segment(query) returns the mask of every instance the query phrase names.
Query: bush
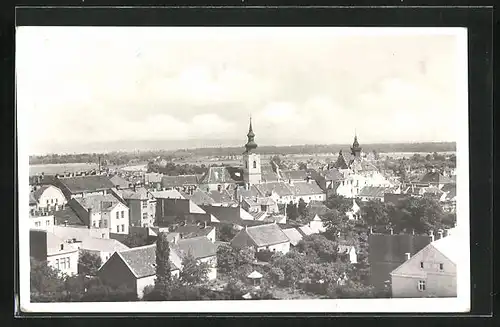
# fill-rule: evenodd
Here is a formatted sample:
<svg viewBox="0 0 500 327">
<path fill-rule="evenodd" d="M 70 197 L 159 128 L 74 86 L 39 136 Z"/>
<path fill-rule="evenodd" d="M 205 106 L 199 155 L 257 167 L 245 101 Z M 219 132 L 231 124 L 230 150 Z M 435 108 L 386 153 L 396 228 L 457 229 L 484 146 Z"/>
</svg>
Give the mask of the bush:
<svg viewBox="0 0 500 327">
<path fill-rule="evenodd" d="M 256 259 L 260 261 L 269 262 L 271 261 L 271 259 L 275 253 L 276 252 L 271 251 L 266 249 L 267 250 L 257 251 L 255 254 Z"/>
</svg>

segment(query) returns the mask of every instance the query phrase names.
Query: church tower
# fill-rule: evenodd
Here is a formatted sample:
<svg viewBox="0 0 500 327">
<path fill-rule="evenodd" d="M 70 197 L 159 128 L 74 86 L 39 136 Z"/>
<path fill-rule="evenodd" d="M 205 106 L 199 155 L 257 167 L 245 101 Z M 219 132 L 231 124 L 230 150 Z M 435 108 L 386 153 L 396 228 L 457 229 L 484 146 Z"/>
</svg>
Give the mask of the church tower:
<svg viewBox="0 0 500 327">
<path fill-rule="evenodd" d="M 255 152 L 257 145 L 254 140 L 255 135 L 253 131 L 251 117 L 250 120 L 249 130 L 247 136 L 248 139 L 245 145 L 246 150 L 243 154 L 243 169 L 244 173 L 243 175 L 245 183 L 250 185 L 255 184 L 259 184 L 261 181 L 261 168 L 260 155 Z"/>
<path fill-rule="evenodd" d="M 361 155 L 361 151 L 362 149 L 359 144 L 357 139 L 357 135 L 355 134 L 353 145 L 352 144 L 351 151 L 352 155 L 356 158 L 354 159 L 359 159 Z"/>
</svg>

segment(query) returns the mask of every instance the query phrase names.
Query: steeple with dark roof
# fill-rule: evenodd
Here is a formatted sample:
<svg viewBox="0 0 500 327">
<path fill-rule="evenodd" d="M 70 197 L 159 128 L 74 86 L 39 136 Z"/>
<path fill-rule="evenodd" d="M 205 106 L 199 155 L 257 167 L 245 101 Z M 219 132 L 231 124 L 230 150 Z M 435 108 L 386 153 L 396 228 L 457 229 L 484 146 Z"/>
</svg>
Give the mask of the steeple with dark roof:
<svg viewBox="0 0 500 327">
<path fill-rule="evenodd" d="M 251 117 L 250 119 L 249 130 L 247 136 L 248 140 L 246 144 L 245 143 L 246 152 L 251 152 L 251 151 L 256 149 L 257 147 L 257 145 L 254 140 L 255 135 L 253 131 Z"/>
<path fill-rule="evenodd" d="M 356 157 L 357 158 L 359 158 L 361 153 L 362 148 L 360 146 L 357 137 L 356 133 L 355 135 L 353 144 L 351 148 L 352 155 Z"/>
</svg>

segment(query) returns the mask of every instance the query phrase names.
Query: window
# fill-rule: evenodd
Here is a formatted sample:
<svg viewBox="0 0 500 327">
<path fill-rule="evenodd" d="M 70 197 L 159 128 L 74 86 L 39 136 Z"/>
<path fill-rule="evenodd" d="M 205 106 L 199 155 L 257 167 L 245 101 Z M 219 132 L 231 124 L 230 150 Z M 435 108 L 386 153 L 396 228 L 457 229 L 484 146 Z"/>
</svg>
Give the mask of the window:
<svg viewBox="0 0 500 327">
<path fill-rule="evenodd" d="M 52 199 L 51 198 L 50 203 L 53 204 L 54 200 Z"/>
<path fill-rule="evenodd" d="M 102 236 L 100 237 L 105 238 L 105 234 L 104 233 L 100 235 Z"/>
<path fill-rule="evenodd" d="M 120 229 L 119 231 L 119 225 L 115 228 L 117 229 L 117 233 L 119 233 Z"/>
<path fill-rule="evenodd" d="M 58 203 L 58 199 L 56 197 L 55 201 L 56 205 Z"/>
<path fill-rule="evenodd" d="M 124 218 L 124 211 L 121 211 L 121 218 Z"/>
<path fill-rule="evenodd" d="M 96 225 L 96 221 L 94 219 L 93 223 L 93 227 L 98 227 Z"/>
<path fill-rule="evenodd" d="M 46 220 L 46 226 L 50 226 L 50 220 Z"/>
<path fill-rule="evenodd" d="M 424 268 L 424 262 L 420 262 L 420 268 Z"/>
<path fill-rule="evenodd" d="M 253 161 L 253 168 L 257 168 L 257 164 L 256 161 Z"/>
<path fill-rule="evenodd" d="M 60 244 L 60 250 L 64 250 L 64 244 Z"/>
<path fill-rule="evenodd" d="M 35 222 L 35 227 L 40 227 L 41 223 L 42 222 Z"/>
<path fill-rule="evenodd" d="M 99 228 L 102 228 L 102 222 L 100 219 L 98 222 Z"/>
<path fill-rule="evenodd" d="M 121 229 L 123 233 L 125 230 L 125 225 L 123 224 L 121 226 L 122 228 Z"/>
<path fill-rule="evenodd" d="M 418 280 L 418 290 L 421 291 L 425 291 L 426 288 L 425 281 L 420 280 L 419 282 Z"/>
<path fill-rule="evenodd" d="M 119 219 L 119 212 L 116 212 L 116 219 Z"/>
<path fill-rule="evenodd" d="M 248 162 L 245 161 L 245 168 L 249 169 L 248 168 Z"/>
<path fill-rule="evenodd" d="M 65 258 L 67 259 L 67 267 L 69 270 L 70 266 L 70 257 Z"/>
<path fill-rule="evenodd" d="M 147 201 L 142 201 L 142 207 L 143 209 L 147 209 Z"/>
<path fill-rule="evenodd" d="M 103 220 L 103 227 L 106 228 L 107 228 L 107 220 Z"/>
<path fill-rule="evenodd" d="M 444 270 L 444 267 L 443 263 L 440 263 L 439 266 L 439 270 L 442 270 L 440 271 Z"/>
<path fill-rule="evenodd" d="M 147 213 L 143 213 L 142 215 L 142 219 L 147 219 L 148 217 Z"/>
<path fill-rule="evenodd" d="M 56 259 L 56 267 L 59 271 L 60 268 L 60 264 L 59 259 Z"/>
</svg>

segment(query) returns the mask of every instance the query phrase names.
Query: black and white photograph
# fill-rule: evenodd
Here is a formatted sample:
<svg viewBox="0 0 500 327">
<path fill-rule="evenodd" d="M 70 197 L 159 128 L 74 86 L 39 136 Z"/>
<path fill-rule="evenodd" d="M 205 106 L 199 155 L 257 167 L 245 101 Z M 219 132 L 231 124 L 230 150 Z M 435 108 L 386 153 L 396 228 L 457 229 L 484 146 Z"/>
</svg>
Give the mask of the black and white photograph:
<svg viewBox="0 0 500 327">
<path fill-rule="evenodd" d="M 167 27 L 23 26 L 16 29 L 16 103 L 18 132 L 20 300 L 23 310 L 30 312 L 392 312 L 467 312 L 470 308 L 467 34 L 466 28 L 296 27 Z"/>
</svg>

